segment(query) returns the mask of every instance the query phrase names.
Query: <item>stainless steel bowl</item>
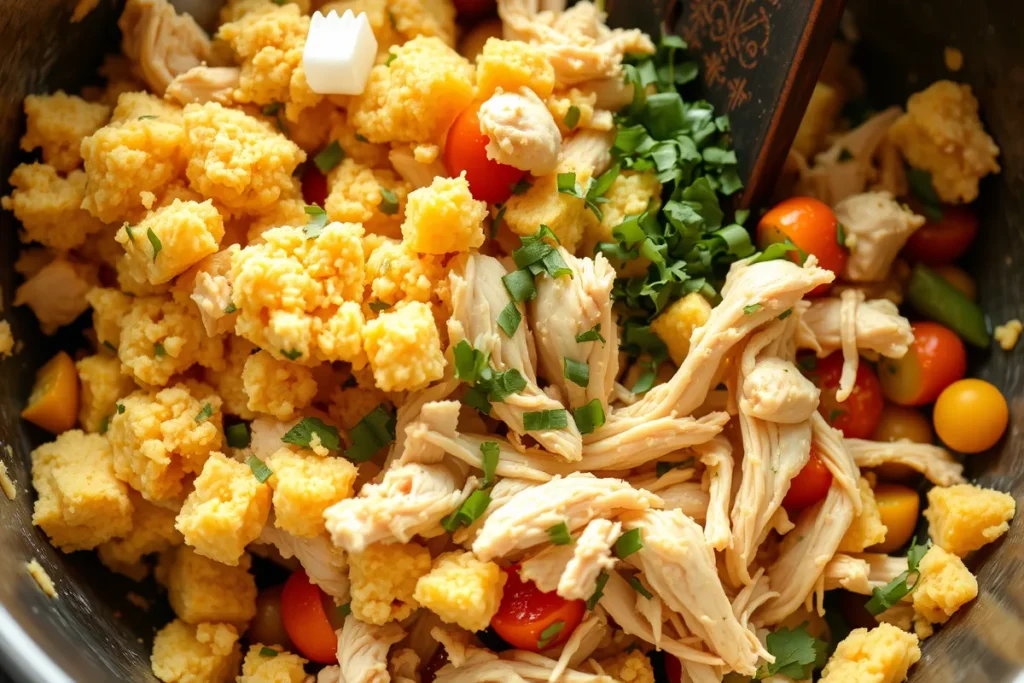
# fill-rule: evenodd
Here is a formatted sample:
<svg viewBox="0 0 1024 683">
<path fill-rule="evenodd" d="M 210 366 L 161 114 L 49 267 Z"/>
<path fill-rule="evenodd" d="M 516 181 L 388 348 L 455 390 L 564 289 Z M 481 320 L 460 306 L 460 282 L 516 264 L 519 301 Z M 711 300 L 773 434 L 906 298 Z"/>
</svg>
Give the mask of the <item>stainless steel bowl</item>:
<svg viewBox="0 0 1024 683">
<path fill-rule="evenodd" d="M 18 413 L 29 390 L 34 369 L 68 339 L 43 338 L 28 313 L 10 306 L 17 279 L 12 267 L 17 253 L 16 223 L 8 212 L 0 212 L 0 279 L 4 308 L 26 350 L 0 363 L 0 448 L 11 446 L 13 458 L 2 452 L 19 492 L 14 503 L 0 495 L 0 669 L 17 681 L 151 681 L 149 650 L 155 628 L 171 619 L 169 610 L 158 601 L 146 612 L 128 598 L 129 591 L 155 598 L 152 584 L 136 585 L 106 571 L 90 553 L 60 554 L 31 523 L 31 488 L 27 453 L 45 436 L 19 420 Z M 973 85 L 989 129 L 1001 147 L 1002 175 L 985 181 L 979 206 L 983 232 L 967 263 L 978 283 L 981 304 L 995 323 L 1024 315 L 1024 35 L 1024 5 L 1006 0 L 929 0 L 850 0 L 863 38 L 859 52 L 874 95 L 884 102 L 902 102 L 908 93 L 937 78 L 950 77 Z M 67 0 L 0 0 L 0 192 L 7 193 L 6 178 L 23 156 L 16 147 L 24 126 L 21 103 L 26 94 L 65 88 L 72 92 L 93 78 L 103 52 L 116 47 L 117 2 L 106 0 L 80 24 L 68 23 L 74 3 Z M 1011 681 L 1024 669 L 1024 551 L 1024 525 L 1017 522 L 1003 540 L 982 550 L 970 563 L 980 582 L 980 596 L 924 644 L 922 661 L 915 667 L 911 681 Z M 1008 436 L 994 452 L 969 458 L 968 474 L 984 485 L 1012 492 L 1019 504 L 1024 501 L 1024 400 L 1024 348 L 1015 352 L 994 351 L 971 358 L 975 372 L 1001 387 L 1010 402 L 1011 424 Z M 609 0 L 610 15 L 619 22 L 651 27 L 663 13 L 661 3 L 643 4 Z M 40 592 L 23 567 L 35 557 L 55 580 L 60 598 L 52 601 Z M 810 0 L 689 0 L 725 8 L 738 5 L 770 11 L 781 2 L 805 2 Z M 964 70 L 951 75 L 943 67 L 943 47 L 957 46 L 964 54 Z"/>
</svg>

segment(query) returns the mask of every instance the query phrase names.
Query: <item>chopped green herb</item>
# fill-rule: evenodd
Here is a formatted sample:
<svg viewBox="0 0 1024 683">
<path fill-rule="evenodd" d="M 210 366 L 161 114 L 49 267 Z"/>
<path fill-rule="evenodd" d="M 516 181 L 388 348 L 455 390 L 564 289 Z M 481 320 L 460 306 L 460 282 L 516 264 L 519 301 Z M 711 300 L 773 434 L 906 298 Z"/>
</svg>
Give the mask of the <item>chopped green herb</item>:
<svg viewBox="0 0 1024 683">
<path fill-rule="evenodd" d="M 606 572 L 602 571 L 598 576 L 594 593 L 587 599 L 586 604 L 587 609 L 591 611 L 596 607 L 603 595 L 603 590 L 609 579 L 609 576 Z"/>
<path fill-rule="evenodd" d="M 154 345 L 154 357 L 159 358 L 165 357 L 167 354 L 166 350 L 164 346 L 161 342 L 156 342 Z"/>
<path fill-rule="evenodd" d="M 589 385 L 590 373 L 589 365 L 585 362 L 577 361 L 568 357 L 563 357 L 563 372 L 565 379 L 581 387 L 586 387 Z"/>
<path fill-rule="evenodd" d="M 500 448 L 498 442 L 482 442 L 480 446 L 482 465 L 484 476 L 482 484 L 482 488 L 489 488 L 494 484 L 496 477 L 496 471 L 500 456 Z"/>
<path fill-rule="evenodd" d="M 121 403 L 117 403 L 116 406 L 116 412 L 119 414 L 124 414 L 125 412 L 125 406 Z"/>
<path fill-rule="evenodd" d="M 568 109 L 563 121 L 565 127 L 571 130 L 575 128 L 579 121 L 581 113 L 579 108 L 572 104 Z"/>
<path fill-rule="evenodd" d="M 236 306 L 233 302 L 223 309 L 224 314 L 230 314 L 234 313 L 238 310 Z"/>
<path fill-rule="evenodd" d="M 559 251 L 546 241 L 546 237 L 558 241 L 554 233 L 546 225 L 541 225 L 537 233 L 520 238 L 522 246 L 512 252 L 513 259 L 519 269 L 529 271 L 531 277 L 545 272 L 553 278 L 565 275 L 572 276 L 572 272 L 566 264 Z"/>
<path fill-rule="evenodd" d="M 362 143 L 367 143 L 369 142 L 367 138 L 361 134 L 357 132 L 354 136 L 356 140 Z"/>
<path fill-rule="evenodd" d="M 792 313 L 792 309 L 790 308 L 791 309 L 786 309 L 783 313 L 778 316 L 778 320 L 784 320 L 789 317 Z"/>
<path fill-rule="evenodd" d="M 345 157 L 345 153 L 337 140 L 334 140 L 314 157 L 314 163 L 322 173 L 326 174 L 335 168 Z"/>
<path fill-rule="evenodd" d="M 510 338 L 515 334 L 522 320 L 522 316 L 514 302 L 510 302 L 501 312 L 498 317 L 497 322 L 498 326 L 502 329 L 506 336 Z"/>
<path fill-rule="evenodd" d="M 653 599 L 653 595 L 642 583 L 637 575 L 629 577 L 628 581 L 631 587 L 638 593 L 649 600 Z"/>
<path fill-rule="evenodd" d="M 550 542 L 555 545 L 569 545 L 572 541 L 571 534 L 566 522 L 564 521 L 551 527 L 547 531 Z"/>
<path fill-rule="evenodd" d="M 328 215 L 322 207 L 315 205 L 306 205 L 304 208 L 304 213 L 310 217 L 308 222 L 303 228 L 303 233 L 307 239 L 313 239 L 319 237 L 328 221 Z"/>
<path fill-rule="evenodd" d="M 693 467 L 696 458 L 690 457 L 680 461 L 661 461 L 656 464 L 656 475 L 658 479 L 663 476 L 673 469 Z"/>
<path fill-rule="evenodd" d="M 113 353 L 117 354 L 117 348 L 109 341 L 106 340 L 102 342 L 103 346 Z"/>
<path fill-rule="evenodd" d="M 800 256 L 801 265 L 807 258 L 807 253 L 798 247 L 787 237 L 783 242 L 775 243 L 771 244 L 751 260 L 750 263 L 754 264 L 784 258 L 791 252 L 797 252 Z"/>
<path fill-rule="evenodd" d="M 273 474 L 272 470 L 259 458 L 254 455 L 250 455 L 246 461 L 256 479 L 261 483 L 265 483 Z"/>
<path fill-rule="evenodd" d="M 397 58 L 397 54 L 393 52 L 389 52 L 389 54 L 384 63 L 385 67 L 389 67 L 392 62 Z"/>
<path fill-rule="evenodd" d="M 286 350 L 282 349 L 280 354 L 287 359 L 293 361 L 297 360 L 298 358 L 302 357 L 302 352 L 297 349 Z"/>
<path fill-rule="evenodd" d="M 371 301 L 368 305 L 371 311 L 379 313 L 388 310 L 392 308 L 392 305 L 388 303 L 378 300 L 374 300 L 376 301 Z"/>
<path fill-rule="evenodd" d="M 534 431 L 554 430 L 566 428 L 568 424 L 567 410 L 563 409 L 548 410 L 529 412 L 523 412 L 523 423 L 525 432 Z"/>
<path fill-rule="evenodd" d="M 807 621 L 791 631 L 788 627 L 782 627 L 766 636 L 766 650 L 775 657 L 775 662 L 762 664 L 758 669 L 754 679 L 760 680 L 772 676 L 786 677 L 793 680 L 801 680 L 810 679 L 814 669 L 824 665 L 827 651 L 827 643 L 810 635 L 807 630 Z"/>
<path fill-rule="evenodd" d="M 635 383 L 630 389 L 631 393 L 639 395 L 644 393 L 652 388 L 656 379 L 656 374 L 654 364 L 647 364 L 646 368 L 638 377 Z"/>
<path fill-rule="evenodd" d="M 841 248 L 846 248 L 847 237 L 844 225 L 840 222 L 837 221 L 836 236 L 837 243 Z"/>
<path fill-rule="evenodd" d="M 395 193 L 391 190 L 383 186 L 379 186 L 381 197 L 381 201 L 379 205 L 380 211 L 386 215 L 395 215 L 399 210 L 399 202 Z"/>
<path fill-rule="evenodd" d="M 502 281 L 513 301 L 520 302 L 533 299 L 536 295 L 536 289 L 534 284 L 533 277 L 529 270 L 521 269 L 523 270 L 517 270 L 502 276 Z"/>
<path fill-rule="evenodd" d="M 240 449 L 247 448 L 251 442 L 251 438 L 249 428 L 247 424 L 243 422 L 225 428 L 225 435 L 228 446 L 232 448 Z"/>
<path fill-rule="evenodd" d="M 282 442 L 306 448 L 310 448 L 314 434 L 318 436 L 320 445 L 332 451 L 337 451 L 341 444 L 337 428 L 326 424 L 317 417 L 305 417 L 297 423 L 281 438 Z"/>
<path fill-rule="evenodd" d="M 350 616 L 352 611 L 350 602 L 344 604 L 337 607 L 337 612 L 340 616 L 345 617 Z"/>
<path fill-rule="evenodd" d="M 267 658 L 272 658 L 278 656 L 279 652 L 274 649 L 269 647 L 263 646 L 259 652 L 259 656 Z M 283 4 L 276 0 L 277 4 Z"/>
<path fill-rule="evenodd" d="M 833 424 L 840 417 L 846 415 L 846 411 L 838 408 L 834 408 L 829 412 L 828 423 Z"/>
<path fill-rule="evenodd" d="M 130 241 L 134 244 L 134 237 L 133 226 L 126 222 L 123 225 L 123 226 Z"/>
<path fill-rule="evenodd" d="M 743 308 L 744 315 L 749 315 L 757 312 L 763 308 L 763 305 L 760 303 L 754 303 Z"/>
<path fill-rule="evenodd" d="M 531 183 L 525 179 L 521 179 L 511 186 L 511 191 L 512 195 L 521 195 L 528 191 L 532 187 Z"/>
<path fill-rule="evenodd" d="M 109 422 L 112 416 L 108 415 L 103 417 L 101 422 L 99 426 L 99 434 L 103 435 L 107 433 L 109 426 Z"/>
<path fill-rule="evenodd" d="M 538 649 L 541 650 L 546 649 L 564 629 L 565 625 L 565 621 L 556 621 L 541 632 L 538 642 Z"/>
<path fill-rule="evenodd" d="M 917 586 L 920 578 L 919 563 L 931 546 L 930 540 L 924 544 L 918 545 L 915 536 L 907 553 L 908 568 L 884 587 L 873 588 L 872 597 L 865 605 L 866 609 L 874 616 L 880 614 L 897 603 L 912 592 Z M 907 586 L 910 579 L 914 580 L 913 586 Z"/>
<path fill-rule="evenodd" d="M 576 335 L 575 340 L 579 343 L 583 343 L 597 341 L 604 343 L 606 343 L 605 338 L 600 333 L 601 325 L 599 323 L 589 330 Z"/>
<path fill-rule="evenodd" d="M 559 193 L 566 194 L 583 200 L 587 206 L 599 220 L 603 220 L 603 214 L 599 207 L 600 203 L 604 203 L 608 201 L 604 195 L 610 187 L 620 172 L 621 167 L 617 164 L 597 178 L 590 178 L 585 189 L 578 182 L 575 172 L 559 173 L 556 178 L 556 186 Z"/>
<path fill-rule="evenodd" d="M 482 489 L 477 489 L 467 498 L 458 509 L 442 519 L 441 523 L 443 528 L 450 533 L 463 526 L 470 526 L 485 512 L 491 501 L 490 493 Z"/>
<path fill-rule="evenodd" d="M 844 147 L 840 149 L 838 156 L 838 161 L 842 162 L 851 160 L 855 157 L 848 148 Z"/>
<path fill-rule="evenodd" d="M 195 423 L 200 423 L 210 418 L 213 414 L 213 408 L 211 404 L 207 401 L 194 419 Z"/>
<path fill-rule="evenodd" d="M 640 550 L 644 547 L 641 530 L 636 528 L 623 533 L 616 542 L 614 548 L 616 556 L 620 559 L 624 559 L 636 552 Z"/>
<path fill-rule="evenodd" d="M 589 434 L 605 424 L 606 418 L 603 407 L 599 399 L 595 398 L 586 404 L 573 410 L 573 415 L 574 421 L 578 429 L 581 434 Z"/>
<path fill-rule="evenodd" d="M 382 448 L 393 442 L 396 436 L 396 417 L 389 412 L 382 403 L 361 419 L 351 431 L 352 446 L 346 450 L 344 454 L 346 458 L 354 462 L 363 462 L 369 459 Z"/>
<path fill-rule="evenodd" d="M 941 220 L 943 216 L 941 201 L 934 188 L 931 173 L 916 168 L 908 167 L 906 173 L 908 183 L 911 193 L 919 202 L 922 214 L 929 220 L 933 222 Z"/>
<path fill-rule="evenodd" d="M 159 238 L 153 230 L 152 228 L 147 228 L 147 237 L 152 247 L 153 251 L 152 259 L 155 262 L 158 255 L 162 249 L 162 244 Z"/>
<path fill-rule="evenodd" d="M 455 378 L 473 385 L 463 396 L 463 402 L 485 414 L 490 414 L 490 403 L 503 401 L 509 395 L 523 390 L 526 386 L 526 380 L 519 371 L 514 368 L 503 372 L 496 372 L 489 364 L 488 355 L 472 347 L 464 338 L 456 344 L 453 350 Z"/>
</svg>

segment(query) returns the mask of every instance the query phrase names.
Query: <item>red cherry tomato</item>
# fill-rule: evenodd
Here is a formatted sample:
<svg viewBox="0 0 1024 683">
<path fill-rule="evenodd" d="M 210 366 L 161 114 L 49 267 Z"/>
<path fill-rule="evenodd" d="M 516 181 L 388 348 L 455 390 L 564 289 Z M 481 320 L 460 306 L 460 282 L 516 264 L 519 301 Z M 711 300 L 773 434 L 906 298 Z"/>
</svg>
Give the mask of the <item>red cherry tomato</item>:
<svg viewBox="0 0 1024 683">
<path fill-rule="evenodd" d="M 966 375 L 966 351 L 963 343 L 955 333 L 945 327 L 933 322 L 918 322 L 911 325 L 914 336 L 914 340 L 905 356 L 900 359 L 882 358 L 879 364 L 879 378 L 883 394 L 892 402 L 905 406 L 920 406 L 933 402 L 946 387 Z"/>
<path fill-rule="evenodd" d="M 819 456 L 813 444 L 812 445 L 810 457 L 806 465 L 791 482 L 790 487 L 783 501 L 783 507 L 791 514 L 795 513 L 816 503 L 825 498 L 831 485 L 833 476 Z"/>
<path fill-rule="evenodd" d="M 502 203 L 511 196 L 513 186 L 527 174 L 523 171 L 487 158 L 485 147 L 488 143 L 488 136 L 481 132 L 478 114 L 480 103 L 475 103 L 458 116 L 448 132 L 444 153 L 445 166 L 451 176 L 456 176 L 465 171 L 471 192 L 477 200 L 493 203 Z"/>
<path fill-rule="evenodd" d="M 459 19 L 472 19 L 481 17 L 488 14 L 493 14 L 496 9 L 496 0 L 453 0 Z"/>
<path fill-rule="evenodd" d="M 328 186 L 326 176 L 315 165 L 311 164 L 305 170 L 302 179 L 302 191 L 304 200 L 307 205 L 316 205 L 323 208 L 328 194 Z"/>
<path fill-rule="evenodd" d="M 294 572 L 284 585 L 281 597 L 281 616 L 288 636 L 300 654 L 313 661 L 325 664 L 335 663 L 337 652 L 337 636 L 325 609 L 322 591 L 310 582 L 305 572 L 300 569 Z"/>
<path fill-rule="evenodd" d="M 928 221 L 911 235 L 902 251 L 911 259 L 929 265 L 946 265 L 958 259 L 968 248 L 977 234 L 979 223 L 977 218 L 972 210 L 964 206 L 942 205 L 942 219 L 934 222 Z"/>
<path fill-rule="evenodd" d="M 821 391 L 818 410 L 830 425 L 842 431 L 845 437 L 867 439 L 874 433 L 880 421 L 884 405 L 882 390 L 877 376 L 870 366 L 862 359 L 858 366 L 854 387 L 850 396 L 843 403 L 836 400 L 843 366 L 843 354 L 837 351 L 822 359 L 816 359 L 812 356 L 801 357 L 801 364 L 807 375 Z"/>
<path fill-rule="evenodd" d="M 681 683 L 683 679 L 682 676 L 683 672 L 682 665 L 678 658 L 671 654 L 665 653 L 664 662 L 666 677 L 669 683 Z"/>
<path fill-rule="evenodd" d="M 831 208 L 819 200 L 806 197 L 793 197 L 777 204 L 762 217 L 757 228 L 757 243 L 762 250 L 771 244 L 783 242 L 787 238 L 802 251 L 816 256 L 821 267 L 832 271 L 838 276 L 844 271 L 847 258 L 847 249 L 838 242 L 838 222 Z M 808 296 L 819 296 L 828 290 L 828 285 L 823 285 L 810 292 Z M 789 252 L 788 257 L 798 264 L 803 256 L 797 252 Z"/>
<path fill-rule="evenodd" d="M 560 645 L 569 637 L 582 620 L 586 608 L 584 600 L 568 601 L 553 592 L 547 593 L 540 591 L 532 581 L 524 581 L 520 578 L 518 564 L 505 570 L 508 576 L 499 610 L 492 619 L 491 625 L 498 635 L 516 648 L 536 652 Z M 559 622 L 564 624 L 554 637 L 545 638 L 545 631 Z"/>
</svg>

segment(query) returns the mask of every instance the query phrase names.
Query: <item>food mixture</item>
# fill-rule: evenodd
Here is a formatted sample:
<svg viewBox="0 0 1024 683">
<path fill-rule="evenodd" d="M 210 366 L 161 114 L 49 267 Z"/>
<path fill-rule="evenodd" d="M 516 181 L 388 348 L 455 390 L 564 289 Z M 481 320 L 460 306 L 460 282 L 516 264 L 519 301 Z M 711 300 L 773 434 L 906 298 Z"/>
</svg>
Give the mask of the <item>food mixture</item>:
<svg viewBox="0 0 1024 683">
<path fill-rule="evenodd" d="M 541 11 L 529 0 L 498 0 L 499 19 L 487 19 L 487 0 L 230 0 L 212 36 L 163 0 L 129 0 L 120 21 L 122 52 L 103 63 L 104 86 L 26 97 L 23 149 L 37 156 L 14 169 L 3 205 L 21 224 L 16 305 L 29 306 L 45 334 L 78 329 L 86 341 L 45 363 L 21 415 L 54 436 L 31 453 L 35 525 L 64 553 L 92 549 L 112 572 L 162 586 L 176 617 L 154 636 L 151 670 L 166 683 L 600 682 L 901 681 L 921 655 L 920 643 L 979 593 L 969 555 L 1004 534 L 1016 510 L 1012 496 L 966 483 L 960 457 L 994 447 L 1007 425 L 1007 403 L 995 386 L 967 375 L 966 345 L 989 348 L 990 336 L 971 278 L 954 264 L 976 236 L 979 179 L 1000 169 L 970 87 L 941 80 L 882 112 L 869 109 L 846 42 L 833 48 L 779 182 L 780 203 L 756 215 L 725 208 L 741 188 L 726 118 L 687 93 L 699 72 L 680 39 L 606 27 L 602 10 L 588 2 Z M 377 46 L 362 77 L 356 61 L 340 64 L 357 94 L 323 94 L 307 82 L 303 56 L 313 10 L 336 12 Z M 17 354 L 16 334 L 3 322 L 0 349 Z M 1013 348 L 1020 323 L 1000 331 L 1000 344 Z"/>
</svg>

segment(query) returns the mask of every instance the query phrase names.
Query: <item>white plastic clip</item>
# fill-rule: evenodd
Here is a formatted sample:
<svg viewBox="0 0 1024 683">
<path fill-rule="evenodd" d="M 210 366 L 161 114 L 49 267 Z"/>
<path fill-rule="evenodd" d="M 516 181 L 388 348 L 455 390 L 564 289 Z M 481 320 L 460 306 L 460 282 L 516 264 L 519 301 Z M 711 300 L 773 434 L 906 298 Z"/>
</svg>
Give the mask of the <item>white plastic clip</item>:
<svg viewBox="0 0 1024 683">
<path fill-rule="evenodd" d="M 318 11 L 313 14 L 303 54 L 303 64 L 308 84 L 313 91 L 319 94 L 334 94 L 355 95 L 363 93 L 376 57 L 378 44 L 365 13 L 355 15 L 348 9 L 340 18 L 334 10 L 325 17 Z"/>
</svg>

